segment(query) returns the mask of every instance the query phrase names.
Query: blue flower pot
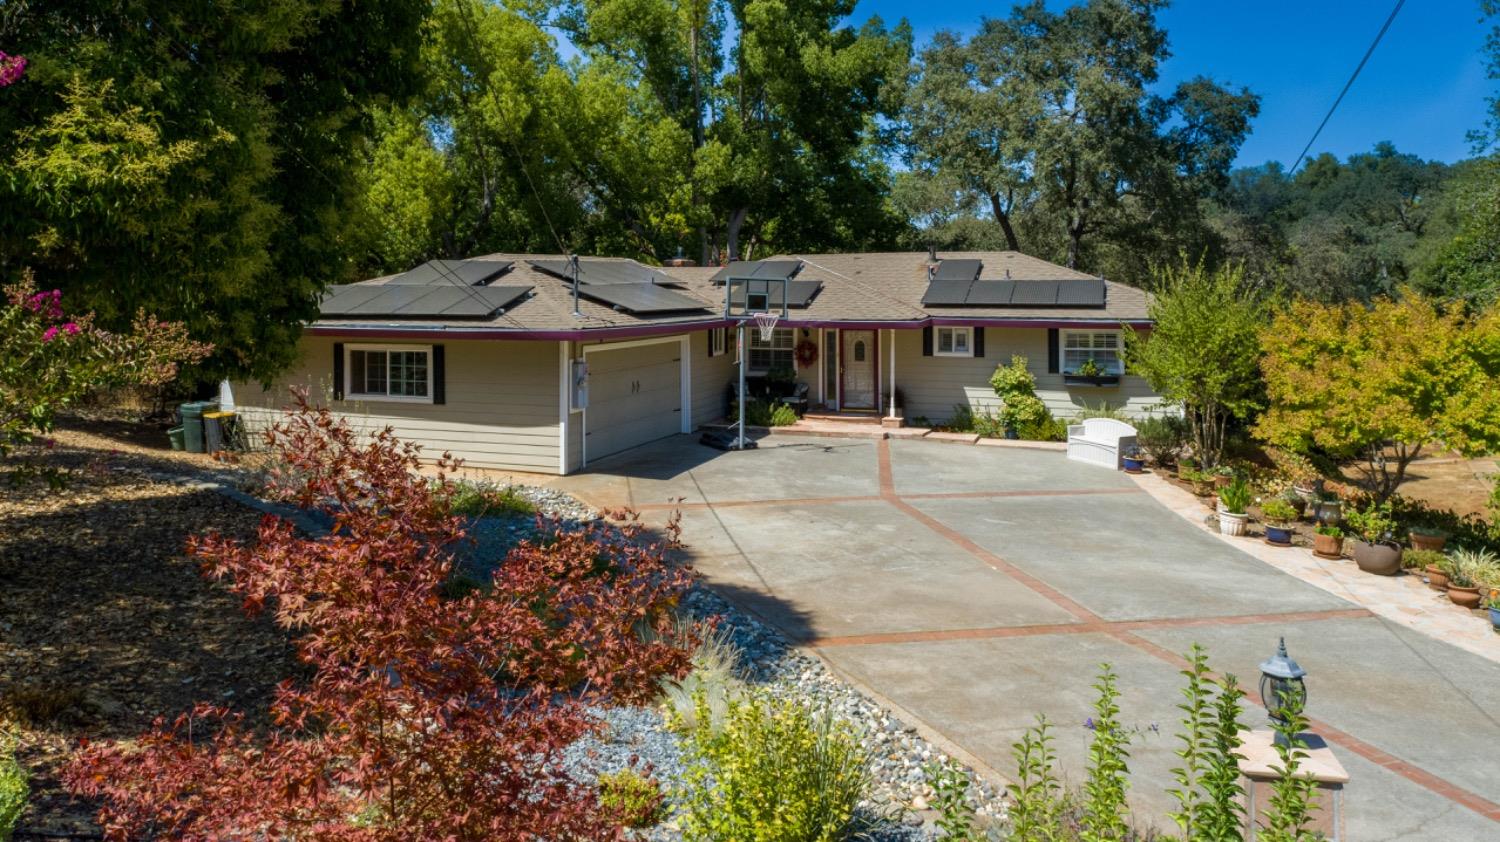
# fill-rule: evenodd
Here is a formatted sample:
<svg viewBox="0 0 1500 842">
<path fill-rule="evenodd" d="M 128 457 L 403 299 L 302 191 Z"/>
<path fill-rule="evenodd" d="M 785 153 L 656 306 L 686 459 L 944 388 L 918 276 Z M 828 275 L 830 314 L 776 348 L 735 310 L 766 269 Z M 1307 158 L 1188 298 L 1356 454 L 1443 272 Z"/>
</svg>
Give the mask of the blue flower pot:
<svg viewBox="0 0 1500 842">
<path fill-rule="evenodd" d="M 1122 459 L 1125 472 L 1136 473 L 1140 473 L 1143 469 L 1143 460 L 1138 458 L 1124 457 Z"/>
<path fill-rule="evenodd" d="M 1496 631 L 1500 631 L 1500 608 L 1490 607 L 1488 610 L 1489 616 L 1493 627 Z"/>
<path fill-rule="evenodd" d="M 1273 544 L 1285 545 L 1290 544 L 1292 530 L 1288 528 L 1266 525 L 1266 541 Z"/>
</svg>

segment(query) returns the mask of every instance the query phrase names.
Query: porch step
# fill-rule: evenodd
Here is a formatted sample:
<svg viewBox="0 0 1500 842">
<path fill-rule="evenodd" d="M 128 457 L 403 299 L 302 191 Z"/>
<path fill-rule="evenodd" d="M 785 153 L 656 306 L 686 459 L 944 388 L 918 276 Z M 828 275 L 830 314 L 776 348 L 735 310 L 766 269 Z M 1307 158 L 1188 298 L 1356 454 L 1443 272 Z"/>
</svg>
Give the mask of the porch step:
<svg viewBox="0 0 1500 842">
<path fill-rule="evenodd" d="M 815 411 L 808 411 L 802 417 L 808 421 L 823 422 L 830 422 L 881 425 L 881 416 L 878 412 L 858 413 Z"/>
</svg>

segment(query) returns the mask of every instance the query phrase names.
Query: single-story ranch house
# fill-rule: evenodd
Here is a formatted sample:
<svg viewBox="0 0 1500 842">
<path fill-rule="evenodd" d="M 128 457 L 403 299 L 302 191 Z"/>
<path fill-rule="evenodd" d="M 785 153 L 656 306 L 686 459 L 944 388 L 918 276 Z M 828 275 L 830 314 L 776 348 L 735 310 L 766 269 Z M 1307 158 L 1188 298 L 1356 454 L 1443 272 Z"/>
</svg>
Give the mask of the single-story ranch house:
<svg viewBox="0 0 1500 842">
<path fill-rule="evenodd" d="M 980 413 L 997 408 L 989 379 L 996 365 L 1024 355 L 1038 381 L 1038 394 L 1056 416 L 1069 417 L 1082 405 L 1106 402 L 1140 415 L 1159 400 L 1143 380 L 1122 370 L 1123 330 L 1149 329 L 1146 292 L 1014 252 L 918 253 L 787 255 L 723 267 L 649 267 L 627 259 L 580 258 L 575 265 L 562 256 L 498 254 L 458 261 L 432 261 L 405 273 L 329 289 L 300 342 L 300 363 L 273 384 L 233 384 L 235 406 L 251 427 L 265 425 L 288 403 L 288 386 L 301 385 L 365 429 L 388 425 L 433 452 L 448 450 L 476 467 L 567 474 L 610 454 L 720 420 L 727 415 L 736 374 L 733 323 L 725 320 L 726 277 L 784 277 L 788 314 L 766 342 L 751 323 L 746 330 L 749 376 L 789 367 L 806 387 L 809 404 L 829 411 L 949 419 L 960 404 Z"/>
</svg>

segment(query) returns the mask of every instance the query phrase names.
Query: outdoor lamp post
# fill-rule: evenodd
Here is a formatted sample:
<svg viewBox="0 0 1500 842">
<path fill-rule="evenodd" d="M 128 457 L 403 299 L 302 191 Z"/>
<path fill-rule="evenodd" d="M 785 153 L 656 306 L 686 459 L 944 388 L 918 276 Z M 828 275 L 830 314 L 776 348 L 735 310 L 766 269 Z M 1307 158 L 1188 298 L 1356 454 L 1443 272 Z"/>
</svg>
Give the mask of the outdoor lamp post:
<svg viewBox="0 0 1500 842">
<path fill-rule="evenodd" d="M 1306 700 L 1305 671 L 1297 662 L 1289 657 L 1283 636 L 1280 640 L 1277 653 L 1271 658 L 1260 664 L 1261 673 L 1260 690 L 1261 699 L 1273 722 L 1284 726 L 1288 723 L 1279 713 L 1289 707 L 1304 708 Z M 1276 742 L 1286 745 L 1286 739 L 1279 730 L 1276 735 Z"/>
</svg>

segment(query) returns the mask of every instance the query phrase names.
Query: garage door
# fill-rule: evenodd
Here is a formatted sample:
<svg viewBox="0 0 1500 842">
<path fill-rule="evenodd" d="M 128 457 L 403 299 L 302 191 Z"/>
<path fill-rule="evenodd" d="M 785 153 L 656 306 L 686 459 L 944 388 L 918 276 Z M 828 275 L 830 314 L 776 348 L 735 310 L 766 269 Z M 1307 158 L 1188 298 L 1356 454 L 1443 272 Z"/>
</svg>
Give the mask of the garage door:
<svg viewBox="0 0 1500 842">
<path fill-rule="evenodd" d="M 622 450 L 679 433 L 682 419 L 681 347 L 679 341 L 673 341 L 606 351 L 589 349 L 589 405 L 587 411 L 587 459 L 592 461 Z"/>
</svg>

